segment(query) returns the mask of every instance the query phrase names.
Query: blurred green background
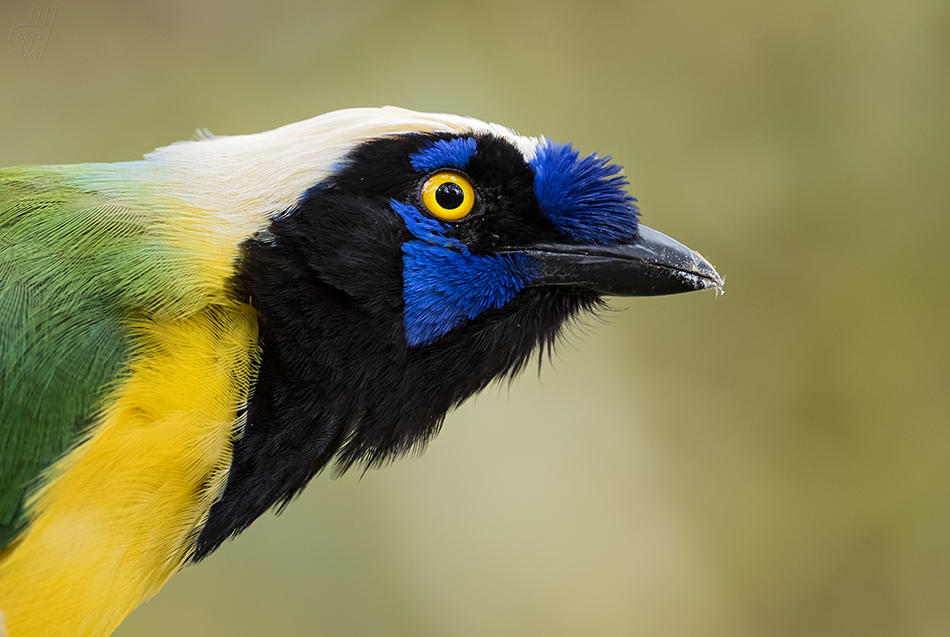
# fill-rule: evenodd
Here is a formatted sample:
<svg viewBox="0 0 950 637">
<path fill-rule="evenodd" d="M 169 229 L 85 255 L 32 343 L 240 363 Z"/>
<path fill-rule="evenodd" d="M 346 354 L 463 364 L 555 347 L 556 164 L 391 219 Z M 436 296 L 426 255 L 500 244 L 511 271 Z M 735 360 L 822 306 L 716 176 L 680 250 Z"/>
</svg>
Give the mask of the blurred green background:
<svg viewBox="0 0 950 637">
<path fill-rule="evenodd" d="M 119 637 L 271 635 L 292 636 L 683 636 L 950 635 L 950 287 L 947 270 L 950 229 L 950 4 L 947 0 L 555 2 L 408 3 L 366 0 L 343 3 L 178 1 L 138 3 L 55 0 L 55 19 L 43 60 L 19 59 L 6 40 L 0 48 L 0 165 L 127 160 L 208 127 L 216 135 L 259 132 L 341 107 L 389 104 L 466 114 L 611 155 L 625 167 L 647 223 L 701 251 L 727 276 L 726 294 L 613 301 L 614 311 L 575 334 L 543 372 L 488 391 L 450 416 L 426 454 L 362 476 L 320 477 L 280 518 L 268 515 L 199 566 L 187 568 L 121 626 Z M 0 6 L 0 37 L 28 20 L 34 1 L 4 0 Z"/>
</svg>

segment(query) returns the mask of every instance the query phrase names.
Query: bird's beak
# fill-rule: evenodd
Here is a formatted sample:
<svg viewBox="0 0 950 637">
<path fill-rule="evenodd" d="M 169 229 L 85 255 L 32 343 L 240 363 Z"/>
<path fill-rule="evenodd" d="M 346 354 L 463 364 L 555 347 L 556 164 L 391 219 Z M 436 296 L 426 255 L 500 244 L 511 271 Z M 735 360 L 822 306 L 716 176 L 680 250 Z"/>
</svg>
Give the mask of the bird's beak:
<svg viewBox="0 0 950 637">
<path fill-rule="evenodd" d="M 558 244 L 539 244 L 524 248 L 506 249 L 500 253 L 519 253 L 537 260 L 541 265 L 540 274 L 532 281 L 531 286 L 581 286 L 602 294 L 623 296 L 638 295 L 646 296 L 672 294 L 711 288 L 722 289 L 723 280 L 710 263 L 698 253 L 664 234 L 640 225 L 638 233 L 627 242 L 611 246 Z"/>
</svg>

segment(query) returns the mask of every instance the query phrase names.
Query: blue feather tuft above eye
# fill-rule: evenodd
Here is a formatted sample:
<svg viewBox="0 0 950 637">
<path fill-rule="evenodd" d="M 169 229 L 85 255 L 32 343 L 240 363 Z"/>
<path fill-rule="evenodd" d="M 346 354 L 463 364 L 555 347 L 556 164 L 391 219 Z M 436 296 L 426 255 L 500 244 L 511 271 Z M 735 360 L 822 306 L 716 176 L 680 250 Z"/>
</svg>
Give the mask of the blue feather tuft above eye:
<svg viewBox="0 0 950 637">
<path fill-rule="evenodd" d="M 462 137 L 435 141 L 410 156 L 410 163 L 417 172 L 427 172 L 441 168 L 456 168 L 463 171 L 477 150 L 476 140 L 468 137 Z"/>
<path fill-rule="evenodd" d="M 582 159 L 571 145 L 545 140 L 537 146 L 536 154 L 529 162 L 535 173 L 535 193 L 542 212 L 561 232 L 577 241 L 606 245 L 615 244 L 637 233 L 639 212 L 635 204 L 636 199 L 629 195 L 624 187 L 629 183 L 622 174 L 620 166 L 610 163 L 610 157 L 599 158 L 595 153 Z"/>
</svg>

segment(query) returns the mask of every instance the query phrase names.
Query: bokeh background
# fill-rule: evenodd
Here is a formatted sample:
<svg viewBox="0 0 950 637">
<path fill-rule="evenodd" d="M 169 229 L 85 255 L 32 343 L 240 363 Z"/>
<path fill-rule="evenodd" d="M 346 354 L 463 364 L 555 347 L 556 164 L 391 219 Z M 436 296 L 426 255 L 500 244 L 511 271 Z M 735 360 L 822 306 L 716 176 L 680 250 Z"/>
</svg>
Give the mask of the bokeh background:
<svg viewBox="0 0 950 637">
<path fill-rule="evenodd" d="M 703 252 L 727 277 L 726 294 L 613 301 L 615 309 L 579 331 L 542 370 L 490 390 L 455 412 L 426 454 L 365 475 L 322 476 L 279 518 L 269 514 L 198 567 L 188 567 L 122 625 L 119 637 L 273 635 L 288 636 L 934 636 L 950 634 L 950 286 L 950 4 L 945 0 L 534 2 L 295 2 L 171 1 L 144 3 L 58 0 L 44 59 L 20 59 L 5 38 L 29 18 L 34 0 L 2 0 L 0 15 L 0 165 L 128 160 L 206 127 L 216 134 L 255 133 L 342 107 L 389 104 L 467 114 L 611 155 L 625 167 L 647 223 Z"/>
</svg>

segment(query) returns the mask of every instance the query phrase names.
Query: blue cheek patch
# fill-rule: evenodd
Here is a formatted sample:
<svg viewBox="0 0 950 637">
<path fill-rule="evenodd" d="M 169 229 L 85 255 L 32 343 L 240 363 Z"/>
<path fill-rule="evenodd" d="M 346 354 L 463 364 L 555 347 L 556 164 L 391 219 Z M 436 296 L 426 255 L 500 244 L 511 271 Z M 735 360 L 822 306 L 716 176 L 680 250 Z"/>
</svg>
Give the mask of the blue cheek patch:
<svg viewBox="0 0 950 637">
<path fill-rule="evenodd" d="M 419 240 L 427 244 L 436 245 L 455 250 L 469 255 L 468 247 L 459 240 L 444 235 L 445 229 L 436 219 L 425 216 L 414 206 L 391 199 L 391 206 L 402 218 L 408 230 Z"/>
<path fill-rule="evenodd" d="M 536 278 L 541 265 L 529 257 L 518 255 L 473 255 L 463 243 L 444 234 L 444 228 L 436 221 L 425 216 L 414 206 L 391 200 L 391 207 L 404 219 L 407 229 L 417 238 L 403 244 L 404 320 L 406 338 L 409 345 L 425 345 L 488 310 L 502 307 Z"/>
<path fill-rule="evenodd" d="M 417 172 L 428 172 L 439 168 L 448 167 L 464 170 L 471 158 L 476 152 L 476 139 L 462 137 L 435 141 L 410 156 L 410 163 Z"/>
<path fill-rule="evenodd" d="M 449 331 L 476 317 L 486 310 L 500 308 L 528 285 L 539 269 L 538 264 L 528 257 L 517 255 L 493 256 L 465 255 L 443 247 L 412 241 L 403 245 L 404 298 L 405 302 L 404 317 L 406 336 L 409 345 L 427 345 Z"/>
<path fill-rule="evenodd" d="M 621 167 L 610 163 L 610 157 L 601 158 L 593 154 L 581 159 L 571 145 L 546 140 L 537 145 L 535 157 L 529 162 L 535 173 L 535 194 L 542 212 L 561 232 L 575 241 L 603 245 L 615 244 L 634 235 L 638 228 L 638 209 L 625 188 L 628 183 L 621 173 Z"/>
</svg>

